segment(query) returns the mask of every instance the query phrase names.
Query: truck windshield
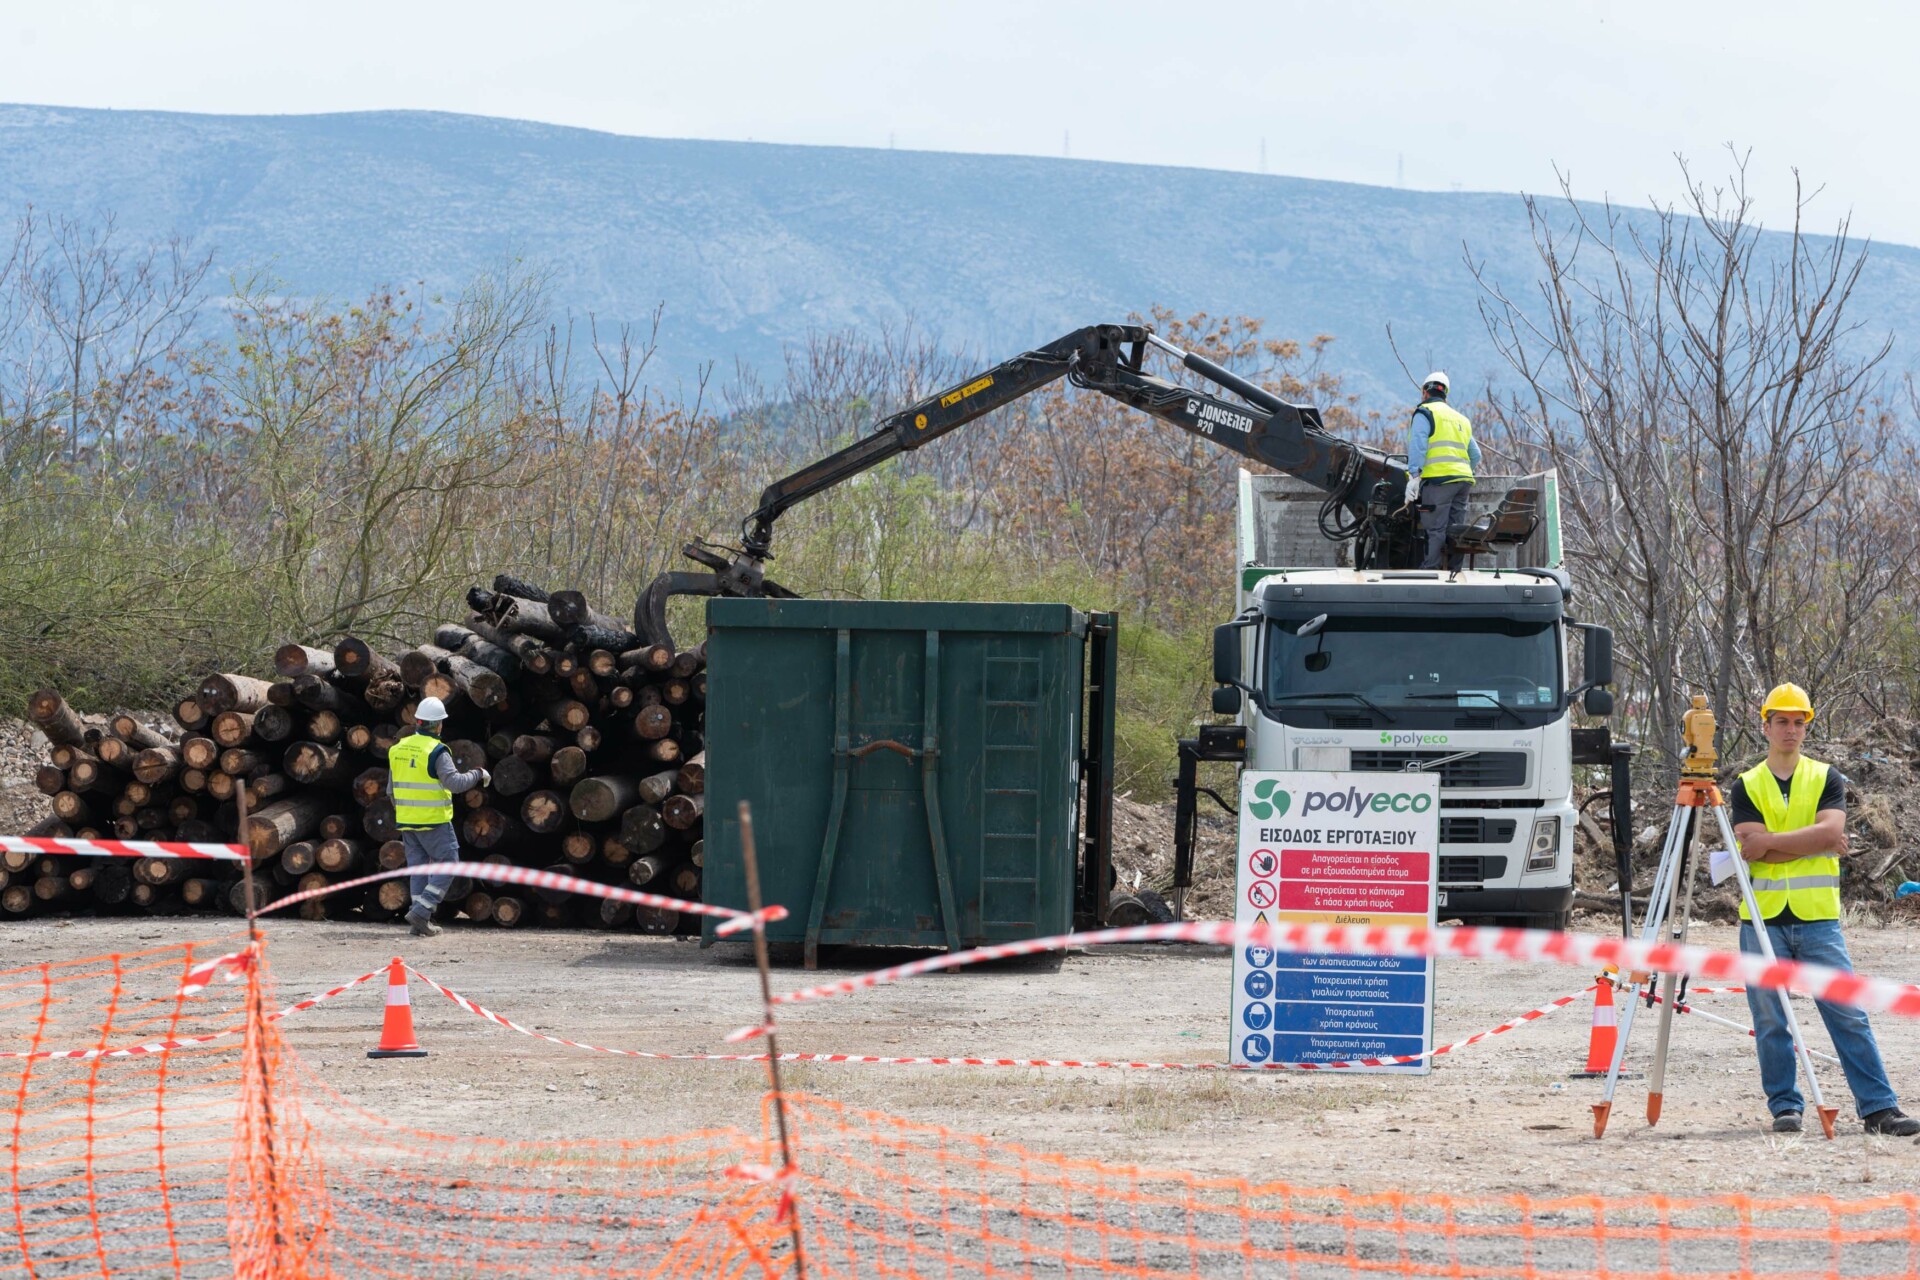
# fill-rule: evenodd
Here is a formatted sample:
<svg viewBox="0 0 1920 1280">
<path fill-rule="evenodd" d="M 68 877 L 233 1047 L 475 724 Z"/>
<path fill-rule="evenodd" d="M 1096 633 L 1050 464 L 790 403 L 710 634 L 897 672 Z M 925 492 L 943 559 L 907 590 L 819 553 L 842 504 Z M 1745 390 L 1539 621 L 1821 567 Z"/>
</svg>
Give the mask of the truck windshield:
<svg viewBox="0 0 1920 1280">
<path fill-rule="evenodd" d="M 1436 708 L 1453 706 L 1490 712 L 1494 706 L 1539 710 L 1557 707 L 1561 699 L 1561 675 L 1555 623 L 1495 618 L 1424 619 L 1395 616 L 1330 616 L 1316 632 L 1303 636 L 1296 634 L 1308 619 L 1274 620 L 1268 626 L 1266 695 L 1272 699 L 1308 703 L 1311 695 L 1326 695 L 1329 702 L 1353 694 L 1384 707 Z"/>
</svg>

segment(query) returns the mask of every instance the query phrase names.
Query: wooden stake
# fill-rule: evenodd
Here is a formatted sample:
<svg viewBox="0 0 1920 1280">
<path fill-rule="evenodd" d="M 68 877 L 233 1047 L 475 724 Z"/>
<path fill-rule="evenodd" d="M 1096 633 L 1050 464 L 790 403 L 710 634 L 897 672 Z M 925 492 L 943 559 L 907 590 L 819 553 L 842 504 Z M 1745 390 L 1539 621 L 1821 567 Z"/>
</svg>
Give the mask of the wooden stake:
<svg viewBox="0 0 1920 1280">
<path fill-rule="evenodd" d="M 750 805 L 743 799 L 738 806 L 738 813 L 749 910 L 755 914 L 753 925 L 754 949 L 762 997 L 768 1072 L 774 1099 L 776 1122 L 782 1157 L 782 1172 L 785 1185 L 780 1201 L 787 1211 L 793 1247 L 797 1280 L 804 1280 L 805 1268 L 794 1165 L 789 1136 L 786 1106 L 780 1075 L 780 1062 L 770 981 L 770 964 L 763 920 L 758 917 L 762 904 Z"/>
</svg>

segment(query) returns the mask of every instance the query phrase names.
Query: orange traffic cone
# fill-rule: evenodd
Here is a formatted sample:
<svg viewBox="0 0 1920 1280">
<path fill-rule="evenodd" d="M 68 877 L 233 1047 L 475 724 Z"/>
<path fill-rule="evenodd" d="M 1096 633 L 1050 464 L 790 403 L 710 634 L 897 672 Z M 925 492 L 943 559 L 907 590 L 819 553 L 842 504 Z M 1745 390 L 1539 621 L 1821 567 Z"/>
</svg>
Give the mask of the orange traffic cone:
<svg viewBox="0 0 1920 1280">
<path fill-rule="evenodd" d="M 379 1047 L 367 1052 L 369 1058 L 424 1057 L 428 1053 L 416 1043 L 412 1020 L 408 984 L 403 960 L 396 956 L 390 963 L 383 1024 Z"/>
<path fill-rule="evenodd" d="M 1597 985 L 1590 1038 L 1589 1052 L 1585 1070 L 1592 1073 L 1604 1074 L 1610 1068 L 1617 1044 L 1618 1030 L 1612 980 L 1604 977 Z"/>
<path fill-rule="evenodd" d="M 1588 1056 L 1584 1070 L 1572 1074 L 1576 1078 L 1604 1077 L 1608 1073 L 1617 1044 L 1618 1031 L 1612 972 L 1601 975 L 1596 987 Z"/>
</svg>

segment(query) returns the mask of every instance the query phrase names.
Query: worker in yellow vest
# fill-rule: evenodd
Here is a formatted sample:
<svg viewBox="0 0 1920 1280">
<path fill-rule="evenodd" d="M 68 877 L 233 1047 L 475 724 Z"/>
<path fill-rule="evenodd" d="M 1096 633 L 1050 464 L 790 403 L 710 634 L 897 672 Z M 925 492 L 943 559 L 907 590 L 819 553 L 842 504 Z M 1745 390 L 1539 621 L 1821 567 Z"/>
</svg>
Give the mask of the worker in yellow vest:
<svg viewBox="0 0 1920 1280">
<path fill-rule="evenodd" d="M 441 698 L 423 697 L 415 711 L 413 732 L 388 749 L 389 787 L 408 867 L 459 861 L 459 848 L 453 825 L 453 795 L 491 783 L 490 773 L 484 768 L 459 772 L 441 737 L 448 714 Z M 410 876 L 411 903 L 407 915 L 413 936 L 432 936 L 441 932 L 431 918 L 451 883 L 452 873 Z"/>
<path fill-rule="evenodd" d="M 1852 970 L 1841 929 L 1840 858 L 1846 851 L 1845 778 L 1831 766 L 1801 753 L 1815 711 L 1804 688 L 1787 682 L 1770 691 L 1761 709 L 1762 731 L 1770 747 L 1766 758 L 1741 775 L 1727 793 L 1735 834 L 1747 864 L 1756 904 L 1777 957 Z M 1900 1111 L 1866 1013 L 1854 1007 L 1816 1000 L 1867 1132 L 1906 1137 L 1920 1133 L 1920 1121 Z M 1775 992 L 1755 987 L 1748 991 L 1761 1073 L 1775 1132 L 1800 1132 L 1804 1102 L 1796 1086 L 1796 1059 L 1792 1036 Z M 1740 942 L 1742 952 L 1759 953 L 1756 926 L 1743 902 Z"/>
<path fill-rule="evenodd" d="M 1422 384 L 1422 401 L 1414 411 L 1410 422 L 1407 455 L 1408 478 L 1405 495 L 1406 503 L 1416 506 L 1426 542 L 1421 568 L 1440 569 L 1450 529 L 1468 524 L 1468 499 L 1481 458 L 1469 419 L 1446 403 L 1451 383 L 1444 370 L 1430 373 Z M 1457 551 L 1446 558 L 1448 570 L 1460 569 L 1463 558 Z"/>
</svg>

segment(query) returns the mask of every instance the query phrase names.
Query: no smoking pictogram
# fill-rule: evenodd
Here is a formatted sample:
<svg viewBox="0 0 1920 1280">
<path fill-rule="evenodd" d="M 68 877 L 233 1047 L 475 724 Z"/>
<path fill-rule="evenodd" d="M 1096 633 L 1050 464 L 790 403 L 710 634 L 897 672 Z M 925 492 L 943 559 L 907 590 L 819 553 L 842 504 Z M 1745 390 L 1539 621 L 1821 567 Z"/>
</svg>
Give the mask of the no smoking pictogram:
<svg viewBox="0 0 1920 1280">
<path fill-rule="evenodd" d="M 1274 875 L 1278 868 L 1278 860 L 1274 851 L 1265 848 L 1254 851 L 1249 860 L 1249 869 L 1255 877 L 1268 877 Z"/>
<path fill-rule="evenodd" d="M 1250 904 L 1259 909 L 1271 908 L 1275 904 L 1277 892 L 1273 883 L 1259 879 L 1248 886 L 1247 897 Z"/>
</svg>

